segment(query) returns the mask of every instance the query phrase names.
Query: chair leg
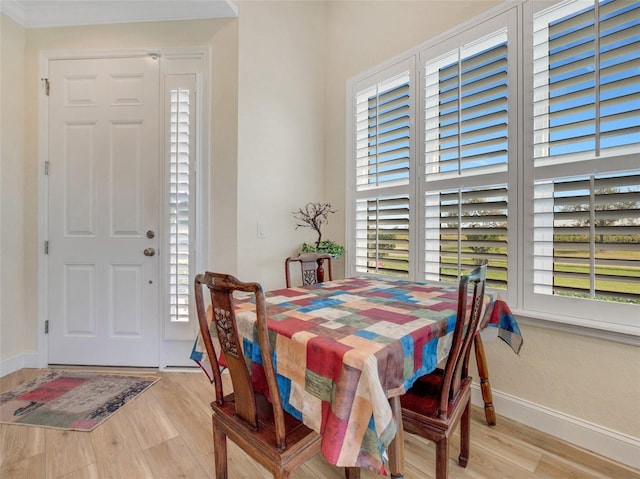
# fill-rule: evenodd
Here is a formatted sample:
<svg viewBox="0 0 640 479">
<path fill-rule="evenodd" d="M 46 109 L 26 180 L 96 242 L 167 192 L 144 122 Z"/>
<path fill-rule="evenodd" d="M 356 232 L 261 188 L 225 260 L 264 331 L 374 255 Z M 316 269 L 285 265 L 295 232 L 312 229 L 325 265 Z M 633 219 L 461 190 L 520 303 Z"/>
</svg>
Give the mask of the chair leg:
<svg viewBox="0 0 640 479">
<path fill-rule="evenodd" d="M 460 454 L 458 460 L 461 467 L 466 467 L 468 462 L 470 450 L 470 399 L 466 405 L 465 409 L 461 417 L 460 422 Z"/>
<path fill-rule="evenodd" d="M 449 457 L 449 441 L 448 437 L 444 437 L 444 438 L 437 442 L 436 443 L 436 479 L 448 479 Z"/>
<path fill-rule="evenodd" d="M 215 472 L 216 479 L 227 479 L 228 475 L 227 466 L 227 446 L 226 435 L 221 431 L 217 429 L 214 421 L 213 428 L 213 442 L 214 450 Z"/>
<path fill-rule="evenodd" d="M 348 479 L 360 479 L 360 468 L 356 467 L 346 467 L 344 471 L 345 473 L 345 478 Z"/>
</svg>

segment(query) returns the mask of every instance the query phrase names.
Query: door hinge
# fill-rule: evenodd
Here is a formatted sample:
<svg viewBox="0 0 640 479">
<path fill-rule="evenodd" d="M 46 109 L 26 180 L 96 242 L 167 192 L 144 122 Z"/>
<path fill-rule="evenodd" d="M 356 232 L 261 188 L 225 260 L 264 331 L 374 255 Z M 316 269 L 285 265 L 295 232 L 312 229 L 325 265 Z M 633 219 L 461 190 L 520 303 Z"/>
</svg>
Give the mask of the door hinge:
<svg viewBox="0 0 640 479">
<path fill-rule="evenodd" d="M 45 255 L 49 254 L 49 242 L 48 240 L 44 242 L 44 253 Z"/>
<path fill-rule="evenodd" d="M 49 96 L 50 90 L 50 86 L 49 79 L 47 78 L 41 78 L 41 80 L 43 83 L 45 90 L 45 95 L 48 96 Z"/>
<path fill-rule="evenodd" d="M 44 171 L 45 175 L 49 176 L 49 169 L 50 165 L 49 161 L 45 161 L 44 167 Z"/>
<path fill-rule="evenodd" d="M 44 329 L 44 333 L 47 334 L 49 333 L 49 320 L 45 320 Z"/>
</svg>

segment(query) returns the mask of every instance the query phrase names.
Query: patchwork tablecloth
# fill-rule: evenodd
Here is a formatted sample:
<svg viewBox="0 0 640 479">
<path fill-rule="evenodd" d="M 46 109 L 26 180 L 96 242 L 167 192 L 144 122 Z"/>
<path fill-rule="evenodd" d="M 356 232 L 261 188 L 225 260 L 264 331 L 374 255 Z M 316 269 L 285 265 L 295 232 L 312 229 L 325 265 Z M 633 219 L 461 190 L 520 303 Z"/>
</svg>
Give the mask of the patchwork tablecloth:
<svg viewBox="0 0 640 479">
<path fill-rule="evenodd" d="M 387 399 L 404 393 L 417 378 L 432 371 L 448 353 L 457 309 L 457 285 L 445 286 L 437 284 L 365 278 L 351 278 L 310 286 L 271 291 L 266 294 L 268 322 L 275 366 L 285 409 L 322 435 L 322 451 L 329 462 L 338 466 L 358 466 L 385 474 L 386 450 L 398 430 Z M 244 354 L 254 363 L 252 370 L 254 385 L 262 387 L 261 358 L 254 330 L 255 310 L 251 300 L 239 300 L 236 305 L 239 327 L 244 339 Z M 516 321 L 505 302 L 494 298 L 489 299 L 481 327 L 498 327 L 500 336 L 518 353 L 522 344 L 522 338 Z M 210 367 L 200 341 L 196 340 L 191 356 L 211 378 Z"/>
</svg>

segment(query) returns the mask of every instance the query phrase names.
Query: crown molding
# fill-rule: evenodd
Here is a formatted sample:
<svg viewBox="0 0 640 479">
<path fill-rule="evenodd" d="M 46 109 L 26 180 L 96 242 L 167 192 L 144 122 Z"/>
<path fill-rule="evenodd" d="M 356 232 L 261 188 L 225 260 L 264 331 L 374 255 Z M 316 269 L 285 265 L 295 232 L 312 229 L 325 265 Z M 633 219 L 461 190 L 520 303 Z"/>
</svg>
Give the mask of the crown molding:
<svg viewBox="0 0 640 479">
<path fill-rule="evenodd" d="M 17 0 L 2 0 L 0 3 L 0 12 L 6 15 L 22 26 L 26 26 L 25 10 L 24 6 L 20 4 Z"/>
<path fill-rule="evenodd" d="M 232 18 L 238 16 L 238 6 L 231 0 L 85 0 L 81 1 L 61 0 L 1 0 L 0 11 L 8 16 L 25 28 L 38 28 L 104 24 L 217 18 Z"/>
</svg>

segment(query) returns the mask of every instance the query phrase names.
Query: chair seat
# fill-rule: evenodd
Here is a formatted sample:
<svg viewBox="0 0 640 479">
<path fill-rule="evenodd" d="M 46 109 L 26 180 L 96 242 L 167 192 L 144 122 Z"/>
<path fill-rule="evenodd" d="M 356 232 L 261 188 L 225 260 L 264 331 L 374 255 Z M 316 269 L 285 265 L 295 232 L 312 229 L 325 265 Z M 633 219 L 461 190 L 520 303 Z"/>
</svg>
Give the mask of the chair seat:
<svg viewBox="0 0 640 479">
<path fill-rule="evenodd" d="M 321 451 L 321 436 L 306 426 L 302 422 L 285 412 L 284 419 L 287 441 L 284 450 L 277 450 L 277 444 L 272 406 L 262 394 L 256 394 L 256 402 L 259 428 L 256 432 L 252 426 L 236 415 L 235 402 L 235 397 L 233 393 L 226 396 L 222 405 L 213 402 L 211 406 L 214 414 L 214 422 L 220 427 L 224 429 L 225 434 L 235 442 L 240 443 L 250 435 L 252 439 L 252 448 L 260 451 L 262 456 L 269 459 L 262 464 L 267 467 L 269 463 L 274 461 L 284 467 L 303 451 L 313 454 L 312 450 Z M 264 462 L 258 458 L 258 462 Z"/>
<path fill-rule="evenodd" d="M 444 370 L 439 368 L 432 372 L 417 379 L 413 385 L 405 394 L 401 396 L 401 405 L 404 412 L 411 411 L 427 418 L 439 419 L 439 403 L 444 375 Z M 447 418 L 450 419 L 452 415 L 458 408 L 458 404 L 468 394 L 464 393 L 470 388 L 471 378 L 467 378 L 462 381 L 457 394 L 453 398 L 449 400 L 449 405 L 447 411 Z"/>
</svg>

